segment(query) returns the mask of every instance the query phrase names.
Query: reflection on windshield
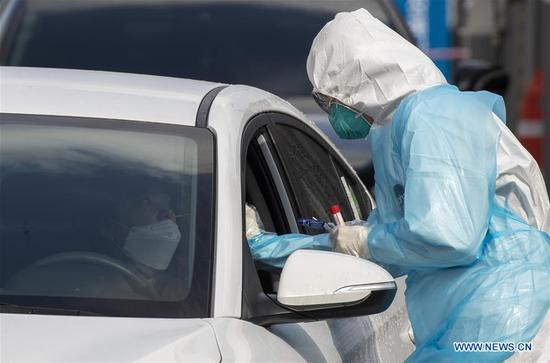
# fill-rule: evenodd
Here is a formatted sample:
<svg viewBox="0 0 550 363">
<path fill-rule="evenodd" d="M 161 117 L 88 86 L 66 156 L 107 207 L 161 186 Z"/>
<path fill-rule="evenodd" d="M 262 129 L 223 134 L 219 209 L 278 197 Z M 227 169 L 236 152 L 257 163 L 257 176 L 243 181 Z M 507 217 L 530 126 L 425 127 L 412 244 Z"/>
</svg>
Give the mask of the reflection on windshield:
<svg viewBox="0 0 550 363">
<path fill-rule="evenodd" d="M 48 117 L 42 122 L 33 123 L 21 116 L 2 116 L 0 136 L 0 245 L 1 251 L 0 286 L 3 295 L 19 296 L 19 300 L 38 296 L 59 297 L 53 307 L 79 309 L 62 298 L 181 302 L 207 301 L 208 269 L 197 270 L 197 259 L 209 258 L 210 230 L 200 226 L 211 219 L 212 177 L 212 139 L 208 131 L 180 126 L 176 132 L 171 125 L 139 126 L 132 123 L 94 120 L 80 127 L 82 120 L 72 122 Z M 188 310 L 181 314 L 206 315 L 205 307 L 200 312 Z M 98 310 L 88 302 L 86 310 Z M 172 129 L 167 132 L 158 131 L 166 127 Z M 204 288 L 191 290 L 197 284 Z M 135 314 L 147 314 L 150 309 Z"/>
<path fill-rule="evenodd" d="M 305 69 L 306 60 L 312 41 L 321 28 L 339 12 L 366 8 L 382 20 L 387 18 L 376 0 L 304 1 L 184 1 L 154 1 L 132 0 L 123 2 L 110 0 L 79 1 L 73 0 L 26 0 L 27 5 L 21 25 L 14 34 L 2 63 L 8 65 L 104 70 L 170 76 L 256 86 L 281 96 L 309 95 L 311 88 Z"/>
<path fill-rule="evenodd" d="M 187 139 L 183 142 L 181 136 L 147 134 L 139 132 L 127 132 L 99 129 L 88 129 L 84 132 L 80 127 L 41 127 L 37 125 L 26 127 L 19 125 L 4 125 L 3 130 L 2 148 L 3 158 L 2 163 L 5 168 L 13 167 L 21 171 L 30 163 L 29 167 L 51 172 L 59 172 L 63 171 L 74 174 L 91 173 L 95 174 L 102 169 L 106 170 L 110 168 L 120 169 L 121 164 L 140 173 L 146 172 L 150 175 L 172 179 L 183 173 L 194 174 L 193 166 L 185 163 L 185 151 L 193 153 L 196 146 L 193 140 Z M 27 140 L 34 140 L 30 144 Z M 37 154 L 41 158 L 34 158 Z M 185 166 L 188 170 L 182 170 Z"/>
</svg>

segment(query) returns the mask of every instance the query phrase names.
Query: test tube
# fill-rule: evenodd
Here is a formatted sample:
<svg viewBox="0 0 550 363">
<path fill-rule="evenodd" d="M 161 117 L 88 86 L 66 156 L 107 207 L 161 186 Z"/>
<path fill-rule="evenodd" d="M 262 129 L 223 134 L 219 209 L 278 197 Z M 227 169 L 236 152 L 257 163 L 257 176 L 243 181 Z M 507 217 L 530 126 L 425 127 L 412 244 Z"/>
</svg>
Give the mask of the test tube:
<svg viewBox="0 0 550 363">
<path fill-rule="evenodd" d="M 335 225 L 345 224 L 344 223 L 344 221 L 340 211 L 340 208 L 338 204 L 337 204 L 330 206 L 329 210 L 333 218 Z"/>
</svg>

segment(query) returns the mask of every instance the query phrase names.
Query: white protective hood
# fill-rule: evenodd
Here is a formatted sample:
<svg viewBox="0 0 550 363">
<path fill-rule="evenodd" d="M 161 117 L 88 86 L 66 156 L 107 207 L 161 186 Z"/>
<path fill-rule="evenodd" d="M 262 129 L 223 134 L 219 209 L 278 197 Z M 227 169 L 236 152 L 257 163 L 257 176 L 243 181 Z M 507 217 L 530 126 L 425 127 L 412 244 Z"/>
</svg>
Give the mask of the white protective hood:
<svg viewBox="0 0 550 363">
<path fill-rule="evenodd" d="M 307 61 L 307 72 L 315 91 L 337 99 L 349 106 L 374 118 L 376 123 L 387 121 L 405 96 L 433 86 L 447 83 L 443 75 L 427 56 L 364 9 L 360 9 L 353 12 L 337 14 L 335 18 L 324 26 L 314 40 Z M 550 204 L 544 180 L 536 162 L 504 124 L 495 115 L 495 119 L 501 130 L 497 160 L 496 197 L 498 203 L 510 209 L 534 227 L 550 233 Z"/>
<path fill-rule="evenodd" d="M 326 24 L 314 40 L 307 61 L 307 72 L 315 91 L 333 97 L 380 122 L 395 110 L 400 100 L 405 96 L 415 91 L 419 91 L 437 85 L 447 83 L 443 75 L 430 59 L 416 47 L 403 38 L 364 9 L 360 9 L 353 12 L 337 14 L 335 19 Z"/>
</svg>

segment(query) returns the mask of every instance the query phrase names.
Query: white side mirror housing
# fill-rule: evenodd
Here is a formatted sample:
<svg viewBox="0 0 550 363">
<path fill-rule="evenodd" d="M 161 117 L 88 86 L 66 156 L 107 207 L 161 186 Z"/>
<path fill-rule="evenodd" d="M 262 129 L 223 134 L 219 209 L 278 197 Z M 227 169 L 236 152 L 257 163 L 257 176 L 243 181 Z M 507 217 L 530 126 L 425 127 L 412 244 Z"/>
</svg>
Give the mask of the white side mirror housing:
<svg viewBox="0 0 550 363">
<path fill-rule="evenodd" d="M 375 263 L 353 256 L 332 252 L 309 250 L 298 250 L 291 255 L 286 262 L 281 275 L 277 297 L 279 303 L 296 310 L 308 310 L 329 309 L 365 303 L 363 308 L 356 307 L 354 313 L 340 315 L 349 316 L 370 314 L 383 311 L 392 303 L 397 287 L 392 276 L 384 269 Z M 366 314 L 359 314 L 362 310 Z"/>
</svg>

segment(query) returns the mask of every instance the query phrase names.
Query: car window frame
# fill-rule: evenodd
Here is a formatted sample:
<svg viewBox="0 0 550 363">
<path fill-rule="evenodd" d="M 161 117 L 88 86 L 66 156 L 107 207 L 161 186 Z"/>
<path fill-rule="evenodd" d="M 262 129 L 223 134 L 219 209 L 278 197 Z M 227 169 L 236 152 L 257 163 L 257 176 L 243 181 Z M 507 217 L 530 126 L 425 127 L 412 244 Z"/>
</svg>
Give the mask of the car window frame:
<svg viewBox="0 0 550 363">
<path fill-rule="evenodd" d="M 264 135 L 267 145 L 270 149 L 279 174 L 280 174 L 280 162 L 271 144 L 271 137 L 268 132 L 267 127 L 272 121 L 270 117 L 270 112 L 255 114 L 248 121 L 242 133 L 241 144 L 241 191 L 242 239 L 243 243 L 242 260 L 242 277 L 241 306 L 241 318 L 263 326 L 265 318 L 272 313 L 275 315 L 283 311 L 289 314 L 289 320 L 294 312 L 278 303 L 275 296 L 264 291 L 256 265 L 251 253 L 246 236 L 246 219 L 245 215 L 246 193 L 246 174 L 248 150 L 256 140 L 259 135 Z M 281 178 L 286 194 L 289 187 L 286 182 L 286 178 Z M 284 214 L 284 207 L 280 204 L 272 207 L 277 208 Z M 286 225 L 286 233 L 290 233 L 290 226 Z M 261 321 L 256 321 L 259 316 Z"/>
<path fill-rule="evenodd" d="M 303 121 L 285 113 L 272 111 L 274 112 L 266 112 L 255 115 L 249 119 L 242 133 L 241 144 L 241 193 L 242 203 L 241 207 L 243 248 L 242 255 L 242 276 L 243 286 L 241 294 L 241 318 L 254 322 L 255 317 L 265 315 L 265 310 L 286 310 L 292 313 L 292 311 L 278 303 L 272 293 L 268 294 L 264 291 L 250 251 L 246 237 L 246 221 L 245 214 L 246 192 L 246 170 L 248 149 L 262 128 L 261 134 L 265 135 L 267 143 L 271 150 L 273 157 L 278 169 L 278 174 L 282 176 L 287 198 L 290 198 L 295 217 L 297 215 L 296 202 L 293 191 L 275 146 L 269 130 L 270 125 L 281 124 L 293 127 L 304 133 L 315 141 L 329 154 L 337 172 L 341 168 L 347 181 L 353 180 L 361 189 L 369 203 L 369 213 L 374 207 L 372 198 L 363 183 L 349 164 L 320 133 Z M 351 206 L 353 201 L 348 200 Z"/>
</svg>

